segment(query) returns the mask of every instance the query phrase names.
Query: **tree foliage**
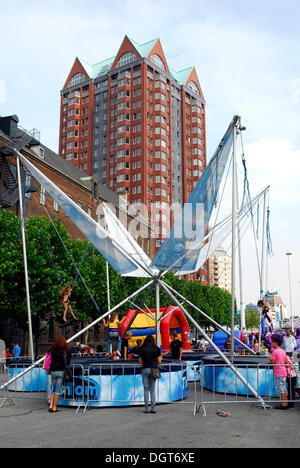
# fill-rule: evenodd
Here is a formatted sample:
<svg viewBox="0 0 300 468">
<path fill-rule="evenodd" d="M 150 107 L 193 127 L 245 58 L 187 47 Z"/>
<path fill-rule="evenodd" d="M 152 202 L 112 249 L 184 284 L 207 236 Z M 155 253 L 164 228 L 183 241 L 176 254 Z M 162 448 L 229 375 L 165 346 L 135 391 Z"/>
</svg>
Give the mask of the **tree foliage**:
<svg viewBox="0 0 300 468">
<path fill-rule="evenodd" d="M 32 217 L 25 222 L 30 293 L 32 314 L 37 321 L 53 318 L 61 320 L 63 312 L 59 292 L 64 284 L 72 284 L 76 277 L 76 270 L 64 246 L 57 235 L 50 221 L 45 217 Z M 26 330 L 27 314 L 22 243 L 20 232 L 20 219 L 12 213 L 0 208 L 0 318 L 12 318 Z M 55 225 L 61 236 L 69 253 L 77 267 L 82 263 L 81 274 L 97 304 L 102 312 L 107 312 L 106 264 L 102 256 L 89 245 L 84 257 L 83 255 L 87 245 L 87 241 L 73 240 L 69 237 L 66 229 L 59 220 L 55 220 Z M 172 273 L 165 275 L 164 281 L 189 299 L 208 315 L 222 325 L 230 325 L 231 319 L 231 295 L 227 292 L 214 287 L 177 279 Z M 86 288 L 80 278 L 77 279 L 71 298 L 72 307 L 80 321 L 90 321 L 95 319 L 99 314 Z M 148 280 L 137 278 L 123 278 L 118 275 L 110 268 L 110 283 L 111 305 L 115 306 L 140 287 Z M 134 302 L 139 305 L 144 298 L 149 309 L 155 307 L 155 291 L 143 292 Z M 196 311 L 187 305 L 189 312 L 199 324 L 207 328 L 210 324 Z M 161 290 L 161 306 L 167 306 L 170 302 L 169 297 Z M 122 316 L 129 307 L 128 303 L 120 312 Z"/>
<path fill-rule="evenodd" d="M 246 324 L 246 328 L 248 329 L 259 328 L 260 316 L 257 306 L 253 304 L 248 304 L 245 309 Z"/>
</svg>

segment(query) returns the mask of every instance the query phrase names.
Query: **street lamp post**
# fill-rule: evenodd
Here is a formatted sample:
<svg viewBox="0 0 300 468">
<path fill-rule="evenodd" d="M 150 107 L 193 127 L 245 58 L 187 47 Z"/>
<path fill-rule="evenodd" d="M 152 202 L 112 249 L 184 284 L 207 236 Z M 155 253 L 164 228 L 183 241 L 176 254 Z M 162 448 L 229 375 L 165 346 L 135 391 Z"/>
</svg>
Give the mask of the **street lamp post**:
<svg viewBox="0 0 300 468">
<path fill-rule="evenodd" d="M 288 252 L 286 254 L 288 261 L 288 267 L 289 285 L 290 303 L 291 324 L 292 331 L 294 334 L 294 320 L 292 304 L 292 300 L 291 283 L 290 266 L 290 260 L 289 260 L 292 253 Z"/>
</svg>

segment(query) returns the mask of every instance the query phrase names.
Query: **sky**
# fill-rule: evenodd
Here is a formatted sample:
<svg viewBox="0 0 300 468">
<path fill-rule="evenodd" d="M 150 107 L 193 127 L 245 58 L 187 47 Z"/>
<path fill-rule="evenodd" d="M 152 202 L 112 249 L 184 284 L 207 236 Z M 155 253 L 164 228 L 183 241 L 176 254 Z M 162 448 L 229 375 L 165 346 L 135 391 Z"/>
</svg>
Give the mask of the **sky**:
<svg viewBox="0 0 300 468">
<path fill-rule="evenodd" d="M 140 44 L 159 37 L 169 65 L 176 71 L 195 65 L 207 105 L 207 145 L 208 159 L 213 153 L 235 114 L 241 115 L 243 124 L 248 128 L 243 136 L 251 193 L 255 193 L 270 184 L 271 231 L 274 255 L 269 262 L 267 287 L 279 292 L 290 309 L 288 266 L 286 253 L 290 251 L 291 283 L 293 313 L 300 316 L 300 250 L 299 246 L 300 216 L 299 208 L 300 198 L 300 66 L 299 62 L 300 38 L 300 0 L 245 0 L 238 2 L 231 0 L 116 0 L 87 0 L 19 1 L 9 2 L 0 0 L 0 23 L 1 37 L 0 60 L 0 115 L 18 114 L 22 127 L 27 129 L 38 128 L 41 132 L 41 141 L 55 151 L 58 150 L 60 92 L 76 56 L 92 64 L 116 54 L 126 33 Z M 243 287 L 245 302 L 256 302 L 259 294 L 259 284 L 253 236 L 246 235 L 243 241 Z M 242 150 L 238 145 L 239 162 Z"/>
</svg>

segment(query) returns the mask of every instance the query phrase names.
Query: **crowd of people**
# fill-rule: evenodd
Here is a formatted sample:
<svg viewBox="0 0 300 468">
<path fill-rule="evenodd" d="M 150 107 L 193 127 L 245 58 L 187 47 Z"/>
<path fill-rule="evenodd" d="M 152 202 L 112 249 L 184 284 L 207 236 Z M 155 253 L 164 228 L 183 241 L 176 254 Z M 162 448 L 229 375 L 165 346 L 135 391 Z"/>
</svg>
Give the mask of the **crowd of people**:
<svg viewBox="0 0 300 468">
<path fill-rule="evenodd" d="M 110 346 L 106 349 L 106 357 L 114 361 L 119 359 L 130 360 L 135 357 L 142 366 L 142 378 L 144 389 L 145 413 L 156 414 L 156 381 L 160 377 L 159 366 L 163 357 L 170 353 L 172 359 L 182 360 L 182 342 L 179 340 L 176 332 L 171 332 L 170 343 L 170 348 L 162 353 L 160 348 L 156 344 L 153 335 L 147 336 L 144 341 L 142 339 L 138 339 L 134 347 L 130 349 L 129 342 L 132 338 L 132 332 L 126 332 L 123 338 L 119 340 L 119 334 L 113 337 L 109 337 L 109 342 Z M 57 406 L 62 390 L 72 355 L 79 356 L 77 355 L 85 356 L 84 351 L 89 355 L 93 355 L 94 347 L 91 354 L 91 347 L 82 347 L 78 341 L 70 350 L 65 337 L 59 336 L 48 352 L 49 360 L 49 368 L 45 367 L 49 372 L 51 376 L 52 391 L 50 397 L 49 412 L 54 414 L 61 411 Z M 117 326 L 116 317 L 114 317 L 112 323 Z"/>
<path fill-rule="evenodd" d="M 162 351 L 156 344 L 153 335 L 147 336 L 144 340 L 138 339 L 132 348 L 133 333 L 127 330 L 121 338 L 120 329 L 124 320 L 120 320 L 117 313 L 111 315 L 108 321 L 103 321 L 104 327 L 108 329 L 107 343 L 105 357 L 111 361 L 126 360 L 138 360 L 142 367 L 142 378 L 144 389 L 145 413 L 156 413 L 156 394 L 155 389 L 157 380 L 160 376 L 159 366 L 164 356 L 169 355 L 172 360 L 182 360 L 183 352 L 183 344 L 175 330 L 171 332 L 169 349 Z M 280 396 L 281 404 L 275 409 L 286 410 L 293 407 L 296 395 L 300 395 L 300 371 L 299 366 L 300 356 L 295 360 L 295 351 L 297 347 L 297 342 L 291 330 L 287 330 L 283 338 L 268 334 L 270 343 L 269 347 L 263 339 L 263 344 L 268 352 L 268 359 L 274 367 L 274 380 L 276 389 Z M 77 343 L 70 349 L 65 338 L 60 335 L 52 346 L 47 355 L 51 357 L 48 369 L 51 375 L 52 391 L 50 399 L 49 412 L 53 413 L 61 411 L 57 406 L 64 382 L 72 356 L 97 356 L 97 353 L 94 346 Z M 3 353 L 3 359 L 21 357 L 21 347 L 16 343 L 12 348 L 7 347 Z M 251 341 L 252 347 L 257 354 L 261 354 L 258 338 L 254 335 L 249 340 L 249 335 L 244 327 L 243 332 L 243 340 L 247 345 Z M 208 344 L 204 338 L 200 342 L 200 349 L 206 352 Z M 229 335 L 224 347 L 226 351 L 231 349 L 231 336 Z M 104 348 L 100 347 L 97 351 L 102 352 Z"/>
</svg>

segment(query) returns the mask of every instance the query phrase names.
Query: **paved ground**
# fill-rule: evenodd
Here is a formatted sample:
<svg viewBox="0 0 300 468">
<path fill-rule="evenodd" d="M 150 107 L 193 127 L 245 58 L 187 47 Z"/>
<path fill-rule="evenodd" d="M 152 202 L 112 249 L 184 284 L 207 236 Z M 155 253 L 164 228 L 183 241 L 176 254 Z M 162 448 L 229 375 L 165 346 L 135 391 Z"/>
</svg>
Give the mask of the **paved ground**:
<svg viewBox="0 0 300 468">
<path fill-rule="evenodd" d="M 193 405 L 159 405 L 157 415 L 144 415 L 140 407 L 127 408 L 95 409 L 77 414 L 75 409 L 66 408 L 59 414 L 48 414 L 46 399 L 43 395 L 20 397 L 13 394 L 15 407 L 3 406 L 0 410 L 0 447 L 15 448 L 54 448 L 165 448 L 247 448 L 277 448 L 300 447 L 299 426 L 300 407 L 284 412 L 269 409 L 266 413 L 254 403 L 207 405 L 207 417 L 199 415 L 193 416 Z M 218 409 L 232 412 L 233 418 L 221 418 L 215 414 Z"/>
</svg>

